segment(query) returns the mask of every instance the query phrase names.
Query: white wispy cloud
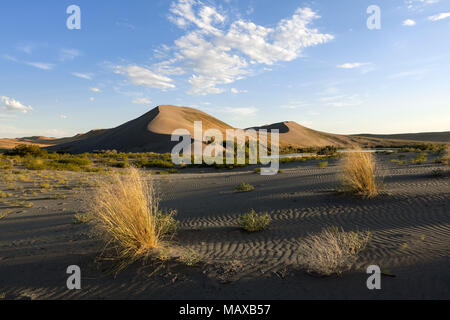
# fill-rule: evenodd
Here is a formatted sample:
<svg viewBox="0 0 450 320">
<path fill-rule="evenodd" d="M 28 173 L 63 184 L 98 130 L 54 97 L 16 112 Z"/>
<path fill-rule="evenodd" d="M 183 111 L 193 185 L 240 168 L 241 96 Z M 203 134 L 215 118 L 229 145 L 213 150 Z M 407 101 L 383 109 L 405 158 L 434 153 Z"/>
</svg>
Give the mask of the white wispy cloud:
<svg viewBox="0 0 450 320">
<path fill-rule="evenodd" d="M 440 0 L 405 0 L 405 2 L 407 6 L 408 9 L 413 10 L 421 9 L 426 6 L 440 2 Z"/>
<path fill-rule="evenodd" d="M 142 105 L 151 104 L 151 100 L 147 98 L 143 97 L 145 98 L 137 98 L 133 100 L 132 101 L 133 104 L 137 104 Z"/>
<path fill-rule="evenodd" d="M 231 88 L 230 91 L 235 94 L 242 93 L 246 93 L 249 91 L 245 90 L 240 90 L 236 88 Z"/>
<path fill-rule="evenodd" d="M 337 68 L 347 69 L 351 69 L 358 68 L 372 64 L 370 63 L 364 63 L 358 62 L 354 62 L 352 63 L 346 63 L 339 65 L 337 65 Z"/>
<path fill-rule="evenodd" d="M 408 27 L 416 25 L 416 22 L 414 20 L 410 19 L 405 19 L 407 20 L 404 20 L 402 24 L 404 25 L 402 26 L 408 26 Z"/>
<path fill-rule="evenodd" d="M 417 80 L 421 79 L 423 76 L 427 71 L 428 70 L 423 69 L 419 69 L 417 70 L 413 70 L 401 72 L 393 74 L 388 77 L 389 79 L 408 78 L 409 78 Z"/>
<path fill-rule="evenodd" d="M 60 117 L 62 119 L 66 119 L 69 117 L 67 115 L 61 114 Z"/>
<path fill-rule="evenodd" d="M 14 57 L 10 55 L 6 54 L 4 54 L 3 53 L 2 58 L 8 61 L 17 62 L 19 61 Z"/>
<path fill-rule="evenodd" d="M 450 12 L 445 12 L 441 13 L 431 16 L 428 17 L 429 20 L 433 21 L 437 21 L 445 19 L 450 17 Z"/>
<path fill-rule="evenodd" d="M 115 66 L 114 69 L 117 74 L 125 75 L 133 84 L 153 88 L 162 89 L 175 88 L 175 86 L 172 79 L 163 75 L 158 74 L 154 72 L 147 68 L 135 65 L 130 65 L 126 66 Z"/>
<path fill-rule="evenodd" d="M 13 98 L 2 96 L 0 97 L 0 103 L 1 101 L 0 107 L 10 112 L 14 112 L 18 111 L 19 112 L 26 113 L 33 110 L 33 108 L 24 104 Z"/>
<path fill-rule="evenodd" d="M 320 17 L 309 8 L 299 8 L 289 17 L 281 20 L 273 26 L 269 27 L 259 25 L 253 22 L 238 18 L 234 20 L 227 16 L 220 7 L 216 8 L 210 2 L 206 3 L 199 0 L 179 0 L 171 3 L 170 9 L 169 20 L 185 31 L 184 35 L 174 41 L 174 45 L 170 47 L 166 46 L 155 52 L 155 57 L 167 57 L 163 62 L 149 66 L 132 65 L 115 67 L 115 72 L 127 76 L 132 83 L 158 89 L 174 88 L 175 84 L 169 76 L 188 74 L 189 93 L 198 95 L 215 94 L 226 91 L 222 86 L 227 85 L 251 75 L 259 65 L 270 66 L 280 62 L 286 62 L 294 60 L 301 56 L 305 48 L 325 43 L 333 39 L 333 35 L 321 33 L 316 29 L 311 27 L 312 22 Z"/>
<path fill-rule="evenodd" d="M 234 108 L 229 107 L 224 110 L 227 113 L 229 113 L 237 115 L 246 116 L 254 114 L 258 111 L 258 109 L 253 107 L 250 107 Z"/>
<path fill-rule="evenodd" d="M 26 62 L 24 63 L 28 65 L 43 70 L 50 70 L 54 68 L 54 64 L 49 63 L 37 62 Z"/>
<path fill-rule="evenodd" d="M 333 107 L 350 107 L 359 106 L 363 104 L 363 100 L 361 99 L 360 95 L 356 94 L 348 94 L 340 92 L 340 89 L 334 88 L 336 90 L 326 90 L 323 97 L 319 99 L 319 103 L 323 104 L 324 106 Z"/>
<path fill-rule="evenodd" d="M 350 70 L 351 69 L 355 69 L 359 70 L 360 73 L 365 74 L 375 70 L 375 66 L 373 63 L 369 62 L 348 62 L 350 63 L 346 63 L 339 65 L 338 65 L 335 67 L 342 69 L 346 69 Z"/>
<path fill-rule="evenodd" d="M 299 57 L 304 48 L 327 42 L 334 38 L 330 34 L 320 34 L 317 29 L 309 28 L 309 24 L 320 17 L 309 8 L 298 8 L 291 17 L 282 20 L 273 28 L 261 26 L 249 21 L 240 20 L 232 21 L 227 27 L 224 22 L 228 18 L 217 12 L 217 10 L 198 1 L 186 0 L 181 0 L 172 4 L 172 13 L 171 20 L 185 28 L 193 24 L 194 29 L 175 42 L 177 52 L 188 66 L 192 66 L 192 75 L 189 81 L 191 85 L 190 93 L 197 94 L 206 94 L 223 92 L 219 85 L 230 84 L 250 74 L 252 66 L 259 64 L 270 65 L 280 61 L 291 61 Z"/>
<path fill-rule="evenodd" d="M 88 80 L 92 80 L 92 76 L 94 76 L 90 73 L 86 73 L 72 72 L 74 73 L 70 73 L 74 76 L 79 78 Z"/>
<path fill-rule="evenodd" d="M 93 87 L 89 89 L 91 91 L 97 93 L 101 92 L 101 90 L 99 88 Z"/>
<path fill-rule="evenodd" d="M 16 49 L 24 53 L 28 54 L 32 54 L 34 47 L 34 45 L 29 43 L 25 44 L 20 44 L 16 46 Z"/>
<path fill-rule="evenodd" d="M 70 61 L 81 55 L 81 51 L 80 51 L 76 49 L 61 49 L 60 54 L 59 60 L 62 62 L 66 61 Z"/>
</svg>

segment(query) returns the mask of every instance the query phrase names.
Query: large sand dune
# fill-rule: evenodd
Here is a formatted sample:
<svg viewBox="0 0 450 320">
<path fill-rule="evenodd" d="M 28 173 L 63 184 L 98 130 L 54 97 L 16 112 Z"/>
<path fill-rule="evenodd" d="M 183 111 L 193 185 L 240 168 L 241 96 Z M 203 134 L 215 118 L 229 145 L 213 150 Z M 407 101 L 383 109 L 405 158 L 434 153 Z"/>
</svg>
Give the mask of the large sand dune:
<svg viewBox="0 0 450 320">
<path fill-rule="evenodd" d="M 177 129 L 187 129 L 193 137 L 195 121 L 202 121 L 203 130 L 212 129 L 217 129 L 225 135 L 225 130 L 233 127 L 206 113 L 193 108 L 164 105 L 155 108 L 138 118 L 111 129 L 94 130 L 71 137 L 58 139 L 43 137 L 33 137 L 10 139 L 0 139 L 0 149 L 10 149 L 19 144 L 35 144 L 41 147 L 47 147 L 53 151 L 60 150 L 74 153 L 91 152 L 95 150 L 116 150 L 126 152 L 154 152 L 163 153 L 170 152 L 176 143 L 171 141 L 171 133 Z M 410 144 L 415 144 L 419 141 L 449 142 L 449 132 L 396 135 L 361 135 L 355 136 L 334 134 L 314 130 L 303 126 L 293 121 L 287 121 L 259 127 L 255 127 L 251 129 L 278 129 L 280 133 L 280 147 L 321 147 L 331 145 L 343 148 L 358 146 L 364 147 L 385 146 L 402 146 Z"/>
<path fill-rule="evenodd" d="M 179 142 L 171 142 L 171 135 L 173 131 L 180 128 L 187 129 L 193 137 L 194 129 L 194 121 L 202 121 L 204 130 L 212 128 L 218 129 L 223 132 L 232 127 L 213 117 L 201 111 L 187 107 L 168 106 L 158 106 L 142 116 L 115 128 L 105 130 L 99 134 L 88 138 L 54 146 L 49 148 L 51 150 L 63 150 L 75 153 L 90 152 L 96 150 L 110 150 L 114 149 L 118 151 L 129 152 L 154 152 L 163 153 L 170 152 L 174 145 Z"/>
</svg>

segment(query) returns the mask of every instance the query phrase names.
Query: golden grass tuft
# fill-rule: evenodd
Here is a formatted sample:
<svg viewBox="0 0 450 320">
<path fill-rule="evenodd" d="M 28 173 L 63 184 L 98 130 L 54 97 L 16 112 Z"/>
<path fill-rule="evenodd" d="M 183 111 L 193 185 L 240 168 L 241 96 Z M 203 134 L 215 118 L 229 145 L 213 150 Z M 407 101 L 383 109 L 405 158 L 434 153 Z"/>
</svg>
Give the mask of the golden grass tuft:
<svg viewBox="0 0 450 320">
<path fill-rule="evenodd" d="M 370 198 L 376 196 L 379 192 L 380 186 L 376 179 L 375 160 L 373 154 L 365 152 L 349 152 L 343 160 L 343 182 L 344 190 L 348 192 Z"/>
<path fill-rule="evenodd" d="M 96 189 L 91 207 L 94 221 L 106 237 L 107 248 L 114 249 L 115 255 L 111 258 L 121 261 L 118 267 L 118 271 L 140 258 L 144 257 L 162 245 L 164 239 L 167 234 L 175 230 L 174 212 L 164 213 L 159 212 L 159 201 L 155 194 L 154 188 L 151 180 L 146 180 L 141 172 L 134 168 L 129 168 L 122 174 L 111 175 L 111 183 L 103 183 Z"/>
<path fill-rule="evenodd" d="M 360 252 L 364 249 L 369 241 L 371 236 L 370 232 L 345 232 L 341 229 L 334 227 L 323 229 L 321 233 L 308 236 L 300 245 L 300 249 L 302 253 L 302 262 L 307 272 L 313 274 L 321 276 L 329 276 L 335 274 L 339 275 L 346 271 L 350 270 L 356 261 Z"/>
</svg>

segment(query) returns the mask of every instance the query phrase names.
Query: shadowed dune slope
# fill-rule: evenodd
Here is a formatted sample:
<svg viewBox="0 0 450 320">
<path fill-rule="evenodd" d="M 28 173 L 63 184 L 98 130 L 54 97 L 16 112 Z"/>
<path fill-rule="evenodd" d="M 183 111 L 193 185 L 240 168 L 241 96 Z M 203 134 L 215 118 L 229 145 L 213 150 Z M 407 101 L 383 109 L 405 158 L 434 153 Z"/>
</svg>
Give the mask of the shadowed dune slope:
<svg viewBox="0 0 450 320">
<path fill-rule="evenodd" d="M 280 134 L 280 145 L 285 146 L 289 145 L 297 147 L 321 147 L 331 145 L 339 147 L 348 147 L 356 145 L 351 138 L 343 135 L 333 134 L 313 130 L 300 125 L 298 123 L 291 121 L 285 121 L 287 122 L 282 122 L 264 126 L 251 128 L 257 130 L 262 129 L 271 130 L 278 129 Z"/>
<path fill-rule="evenodd" d="M 179 128 L 187 129 L 193 137 L 194 130 L 194 121 L 202 121 L 203 126 L 203 130 L 214 128 L 219 130 L 224 133 L 226 129 L 230 129 L 232 127 L 217 119 L 201 111 L 192 108 L 171 106 L 158 106 L 140 117 L 115 128 L 105 130 L 98 134 L 88 138 L 54 146 L 47 148 L 50 150 L 55 150 L 68 151 L 74 153 L 91 152 L 95 150 L 114 150 L 125 152 L 152 152 L 163 153 L 170 152 L 177 141 L 171 142 L 171 136 L 172 132 Z"/>
</svg>

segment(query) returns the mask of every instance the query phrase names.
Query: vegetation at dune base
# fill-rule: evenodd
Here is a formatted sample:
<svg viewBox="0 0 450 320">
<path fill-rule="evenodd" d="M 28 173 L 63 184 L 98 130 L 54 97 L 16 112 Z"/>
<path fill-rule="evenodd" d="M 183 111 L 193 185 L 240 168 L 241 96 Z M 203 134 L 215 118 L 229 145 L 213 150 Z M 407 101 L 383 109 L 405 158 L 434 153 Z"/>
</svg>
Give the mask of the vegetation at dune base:
<svg viewBox="0 0 450 320">
<path fill-rule="evenodd" d="M 251 185 L 245 182 L 240 183 L 242 184 L 237 185 L 234 189 L 234 191 L 239 193 L 242 192 L 249 192 L 253 190 L 254 190 L 254 186 Z"/>
<path fill-rule="evenodd" d="M 250 165 L 249 157 L 250 151 L 250 146 L 247 140 L 244 147 L 245 159 L 241 162 L 237 159 L 237 144 L 235 146 L 233 163 L 227 163 L 227 159 L 224 155 L 222 164 L 204 160 L 199 164 L 195 164 L 192 155 L 191 164 L 185 163 L 176 166 L 172 161 L 170 153 L 161 154 L 150 152 L 119 152 L 115 150 L 96 150 L 90 153 L 72 154 L 65 152 L 50 152 L 35 145 L 18 145 L 12 149 L 0 153 L 0 170 L 11 170 L 24 168 L 30 170 L 39 171 L 46 170 L 65 171 L 105 173 L 120 169 L 126 169 L 130 167 L 134 167 L 153 170 L 164 169 L 160 174 L 173 174 L 184 168 L 204 168 L 226 169 L 230 170 Z M 329 159 L 341 158 L 342 154 L 337 152 L 337 148 L 333 146 L 304 148 L 288 147 L 280 148 L 280 154 L 293 153 L 312 153 L 308 155 L 279 157 L 279 163 L 304 162 L 316 160 L 325 162 Z M 431 152 L 436 153 L 435 162 L 439 163 L 448 164 L 449 156 L 445 145 L 429 144 L 418 144 L 401 149 L 405 152 Z M 423 163 L 425 158 L 421 156 L 411 161 L 416 164 Z M 256 164 L 261 165 L 266 163 L 257 157 Z M 397 162 L 402 165 L 405 162 Z"/>
<path fill-rule="evenodd" d="M 239 226 L 243 229 L 248 232 L 257 232 L 265 230 L 268 228 L 272 220 L 269 214 L 267 213 L 258 214 L 253 208 L 250 212 L 243 215 L 239 217 L 238 222 Z"/>
<path fill-rule="evenodd" d="M 410 162 L 413 164 L 422 164 L 428 161 L 426 152 L 421 152 L 415 159 L 411 159 Z"/>
<path fill-rule="evenodd" d="M 371 236 L 371 232 L 346 232 L 336 227 L 330 227 L 317 234 L 310 235 L 303 239 L 300 245 L 301 259 L 303 265 L 307 272 L 315 275 L 324 276 L 329 276 L 334 274 L 339 275 L 351 269 L 358 258 L 361 251 L 364 250 L 370 240 Z"/>
<path fill-rule="evenodd" d="M 439 153 L 438 157 L 435 158 L 435 163 L 443 164 L 448 165 L 450 161 L 450 148 L 446 148 L 445 150 L 441 150 Z"/>
<path fill-rule="evenodd" d="M 174 218 L 175 211 L 163 212 L 159 209 L 159 201 L 157 197 L 151 180 L 146 180 L 142 173 L 136 168 L 128 168 L 124 174 L 113 175 L 110 183 L 101 184 L 94 192 L 93 199 L 90 203 L 90 212 L 92 213 L 93 221 L 102 234 L 107 245 L 104 252 L 108 251 L 113 252 L 113 256 L 108 258 L 118 261 L 116 271 L 118 272 L 137 259 L 147 256 L 157 249 L 168 245 L 169 236 L 175 232 L 177 224 Z"/>
<path fill-rule="evenodd" d="M 344 191 L 354 194 L 369 198 L 377 195 L 380 190 L 380 184 L 377 180 L 375 166 L 375 160 L 373 154 L 366 152 L 350 152 L 343 160 L 342 168 L 343 170 L 343 175 L 342 180 Z"/>
</svg>

